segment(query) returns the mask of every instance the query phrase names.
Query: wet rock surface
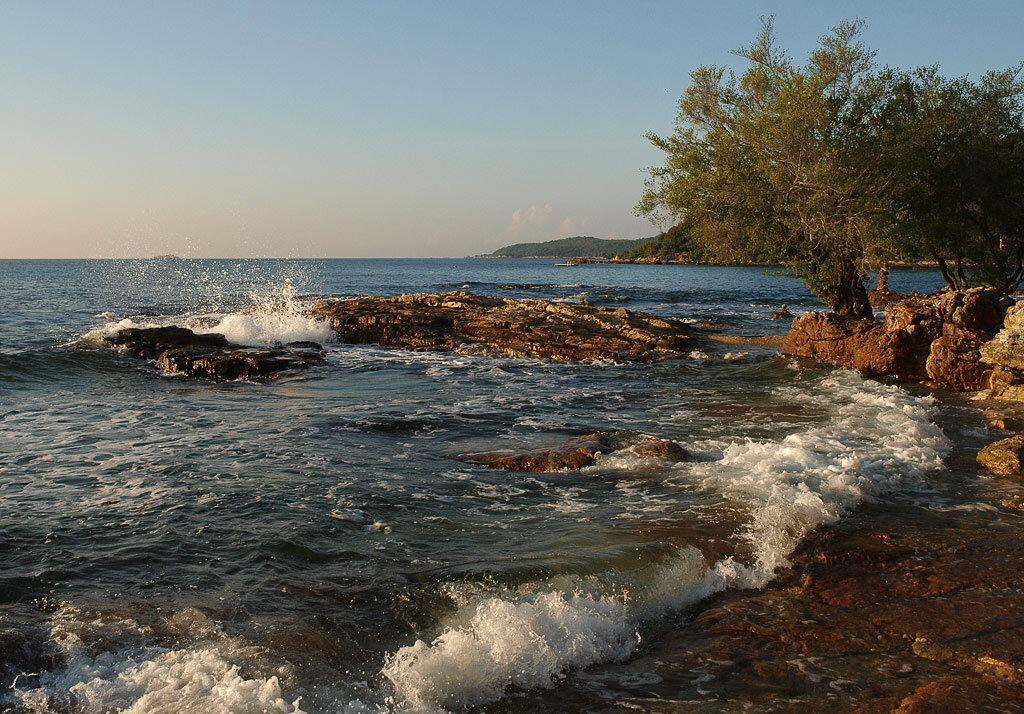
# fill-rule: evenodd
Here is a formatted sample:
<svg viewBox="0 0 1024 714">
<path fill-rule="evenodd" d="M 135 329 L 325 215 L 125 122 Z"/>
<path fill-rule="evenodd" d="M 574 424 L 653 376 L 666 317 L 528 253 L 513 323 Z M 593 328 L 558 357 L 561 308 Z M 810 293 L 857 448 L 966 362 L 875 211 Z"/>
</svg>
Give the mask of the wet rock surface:
<svg viewBox="0 0 1024 714">
<path fill-rule="evenodd" d="M 342 344 L 378 344 L 422 351 L 427 350 L 457 351 L 468 354 L 480 353 L 515 358 L 538 358 L 563 361 L 606 359 L 649 362 L 686 356 L 694 347 L 689 328 L 681 321 L 625 310 L 531 299 L 518 300 L 454 291 L 440 294 L 409 294 L 396 297 L 362 297 L 354 299 L 329 299 L 317 301 L 311 309 L 311 316 L 329 322 Z"/>
<path fill-rule="evenodd" d="M 455 460 L 478 464 L 497 469 L 534 473 L 581 469 L 595 464 L 598 455 L 620 451 L 642 458 L 650 458 L 673 462 L 685 461 L 692 458 L 687 450 L 675 442 L 649 437 L 636 439 L 597 432 L 572 439 L 556 446 L 519 452 L 496 451 L 490 452 L 473 452 L 450 455 Z"/>
<path fill-rule="evenodd" d="M 152 360 L 155 366 L 163 371 L 220 381 L 267 378 L 285 371 L 301 369 L 324 363 L 322 346 L 312 342 L 297 342 L 273 348 L 251 348 L 230 344 L 223 335 L 214 333 L 198 334 L 186 328 L 171 326 L 154 328 L 128 328 L 111 337 L 106 338 L 106 342 L 135 357 Z"/>
<path fill-rule="evenodd" d="M 996 475 L 1010 475 L 1019 476 L 1024 475 L 1024 435 L 1016 435 L 990 444 L 978 452 L 977 463 Z"/>
<path fill-rule="evenodd" d="M 1024 712 L 1024 544 L 1020 525 L 999 516 L 988 523 L 968 525 L 957 515 L 889 505 L 863 507 L 838 525 L 810 535 L 794 554 L 793 565 L 762 591 L 727 591 L 699 604 L 634 660 L 577 674 L 549 693 L 519 693 L 485 709 L 489 712 L 520 712 L 532 703 L 550 711 L 598 712 L 771 711 L 798 712 Z"/>
</svg>

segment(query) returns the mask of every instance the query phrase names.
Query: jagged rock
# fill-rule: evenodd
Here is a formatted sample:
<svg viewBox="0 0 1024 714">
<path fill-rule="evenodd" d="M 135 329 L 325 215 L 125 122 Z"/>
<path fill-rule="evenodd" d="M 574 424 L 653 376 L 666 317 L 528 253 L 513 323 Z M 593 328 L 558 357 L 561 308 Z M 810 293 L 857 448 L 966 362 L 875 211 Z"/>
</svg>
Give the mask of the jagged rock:
<svg viewBox="0 0 1024 714">
<path fill-rule="evenodd" d="M 795 320 L 782 348 L 784 354 L 808 357 L 856 369 L 866 375 L 921 380 L 930 379 L 938 385 L 967 390 L 988 388 L 989 367 L 981 364 L 978 349 L 1001 324 L 1005 305 L 998 292 L 988 289 L 975 288 L 965 291 L 944 291 L 928 297 L 912 296 L 890 305 L 883 323 L 841 317 L 830 313 L 810 313 Z"/>
<path fill-rule="evenodd" d="M 214 349 L 228 346 L 228 342 L 224 335 L 215 333 L 198 334 L 189 329 L 175 326 L 152 328 L 126 328 L 113 336 L 106 338 L 107 342 L 134 356 L 146 359 L 154 359 L 160 354 L 172 348 Z"/>
<path fill-rule="evenodd" d="M 197 334 L 186 328 L 172 326 L 153 328 L 126 328 L 105 341 L 134 356 L 152 360 L 157 368 L 166 371 L 221 381 L 267 377 L 283 371 L 303 368 L 324 363 L 321 345 L 311 342 L 297 342 L 274 348 L 249 348 L 230 344 L 223 335 L 215 333 Z"/>
<path fill-rule="evenodd" d="M 319 300 L 312 308 L 311 316 L 329 322 L 343 344 L 379 344 L 415 350 L 449 350 L 467 353 L 484 353 L 517 358 L 540 358 L 564 361 L 599 359 L 653 361 L 686 356 L 694 347 L 688 326 L 680 321 L 637 312 L 532 299 L 518 300 L 453 291 L 448 293 Z"/>
<path fill-rule="evenodd" d="M 977 463 L 996 475 L 1024 475 L 1024 435 L 1017 435 L 1012 437 L 995 442 L 983 448 L 977 455 Z"/>
<path fill-rule="evenodd" d="M 304 368 L 325 363 L 320 354 L 305 347 L 294 348 L 290 347 L 270 349 L 247 349 L 206 351 L 189 349 L 172 349 L 161 353 L 153 363 L 161 370 L 222 381 L 259 378 L 285 371 Z"/>
<path fill-rule="evenodd" d="M 992 333 L 962 328 L 949 323 L 943 325 L 942 334 L 932 342 L 926 363 L 927 375 L 937 385 L 961 391 L 981 391 L 989 388 L 992 368 L 980 361 L 979 347 L 992 338 Z"/>
<path fill-rule="evenodd" d="M 607 454 L 620 449 L 635 456 L 672 461 L 685 461 L 693 458 L 688 451 L 675 442 L 649 437 L 632 441 L 602 433 L 597 432 L 579 437 L 558 446 L 519 453 L 495 452 L 483 452 L 452 455 L 456 460 L 479 464 L 498 469 L 534 473 L 567 470 L 578 470 L 595 464 L 598 454 Z"/>
<path fill-rule="evenodd" d="M 809 313 L 794 320 L 792 328 L 785 338 L 782 347 L 783 354 L 806 357 L 855 369 L 868 376 L 887 376 L 909 379 L 923 379 L 927 377 L 926 362 L 931 344 L 938 332 L 936 325 L 909 324 L 906 328 L 891 330 L 879 323 L 843 317 L 830 313 Z"/>
</svg>

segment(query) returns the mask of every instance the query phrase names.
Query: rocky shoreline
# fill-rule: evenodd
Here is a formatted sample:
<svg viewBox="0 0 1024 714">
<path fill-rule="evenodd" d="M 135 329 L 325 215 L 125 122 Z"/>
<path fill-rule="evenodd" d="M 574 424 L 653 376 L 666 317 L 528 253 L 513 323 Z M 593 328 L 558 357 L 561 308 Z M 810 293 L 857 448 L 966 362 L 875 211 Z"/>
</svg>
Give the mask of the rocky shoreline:
<svg viewBox="0 0 1024 714">
<path fill-rule="evenodd" d="M 535 299 L 516 300 L 455 291 L 446 293 L 405 294 L 397 297 L 361 297 L 353 299 L 318 299 L 309 310 L 310 317 L 329 323 L 339 344 L 375 344 L 417 351 L 442 351 L 571 362 L 594 360 L 650 362 L 683 357 L 696 346 L 693 330 L 684 322 L 647 313 Z M 221 333 L 196 333 L 180 326 L 149 328 L 128 328 L 104 339 L 107 344 L 133 356 L 149 360 L 162 371 L 216 380 L 259 379 L 324 363 L 322 346 L 312 342 L 297 342 L 266 348 L 255 348 L 229 343 Z"/>
</svg>

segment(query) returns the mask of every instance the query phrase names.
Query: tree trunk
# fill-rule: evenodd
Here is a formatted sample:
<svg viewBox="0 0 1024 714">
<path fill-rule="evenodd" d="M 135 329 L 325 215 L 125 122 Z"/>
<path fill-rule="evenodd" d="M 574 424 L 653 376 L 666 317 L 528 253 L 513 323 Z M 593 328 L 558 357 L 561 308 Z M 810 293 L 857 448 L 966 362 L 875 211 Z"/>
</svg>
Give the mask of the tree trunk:
<svg viewBox="0 0 1024 714">
<path fill-rule="evenodd" d="M 836 313 L 843 316 L 861 319 L 873 320 L 874 316 L 862 278 L 854 263 L 850 262 L 843 265 L 842 273 L 838 277 L 840 282 L 836 287 L 833 303 L 828 306 Z"/>
</svg>

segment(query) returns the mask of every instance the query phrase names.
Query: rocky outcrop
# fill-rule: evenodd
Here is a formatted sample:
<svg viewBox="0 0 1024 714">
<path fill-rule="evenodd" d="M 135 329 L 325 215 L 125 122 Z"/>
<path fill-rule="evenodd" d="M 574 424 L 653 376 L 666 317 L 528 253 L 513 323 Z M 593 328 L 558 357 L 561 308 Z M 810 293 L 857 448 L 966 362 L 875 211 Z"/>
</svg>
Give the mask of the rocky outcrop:
<svg viewBox="0 0 1024 714">
<path fill-rule="evenodd" d="M 978 390 L 987 388 L 992 371 L 989 365 L 982 363 L 980 348 L 1001 326 L 1005 305 L 997 291 L 976 288 L 964 291 L 944 291 L 928 297 L 909 297 L 890 304 L 884 321 L 880 323 L 841 317 L 830 313 L 810 313 L 795 320 L 781 348 L 784 354 L 807 357 L 855 369 L 869 376 L 883 376 L 899 379 L 930 380 L 934 385 L 961 390 Z"/>
<path fill-rule="evenodd" d="M 620 451 L 639 457 L 674 462 L 685 461 L 692 458 L 687 450 L 675 442 L 651 437 L 646 437 L 639 440 L 630 440 L 599 432 L 572 439 L 558 446 L 515 453 L 505 451 L 465 453 L 450 455 L 455 460 L 483 465 L 491 468 L 522 472 L 537 473 L 581 469 L 595 464 L 598 455 Z"/>
<path fill-rule="evenodd" d="M 186 328 L 170 326 L 155 328 L 128 328 L 106 339 L 108 343 L 135 357 L 152 360 L 155 366 L 163 371 L 222 381 L 264 378 L 285 371 L 300 369 L 324 363 L 322 345 L 310 342 L 296 342 L 273 348 L 249 348 L 229 343 L 223 335 L 214 333 L 198 334 Z"/>
<path fill-rule="evenodd" d="M 983 448 L 977 455 L 977 463 L 996 475 L 1019 476 L 1024 474 L 1024 435 L 1018 435 L 995 442 Z"/>
<path fill-rule="evenodd" d="M 992 368 L 990 383 L 990 396 L 994 398 L 1024 401 L 1024 302 L 1013 305 L 1006 311 L 1003 327 L 994 338 L 979 348 L 981 361 Z"/>
<path fill-rule="evenodd" d="M 648 362 L 684 356 L 694 348 L 688 326 L 680 321 L 625 310 L 531 299 L 520 300 L 475 295 L 467 292 L 455 291 L 441 294 L 409 294 L 396 297 L 368 297 L 320 300 L 312 306 L 311 316 L 329 322 L 343 344 L 378 344 L 416 350 L 448 350 L 466 353 L 482 353 L 515 358 L 539 358 L 563 361 L 609 359 Z"/>
<path fill-rule="evenodd" d="M 979 348 L 992 338 L 992 333 L 962 328 L 947 323 L 943 325 L 942 334 L 932 342 L 926 364 L 926 370 L 929 378 L 936 384 L 959 391 L 981 391 L 989 388 L 992 368 L 982 362 Z"/>
</svg>

